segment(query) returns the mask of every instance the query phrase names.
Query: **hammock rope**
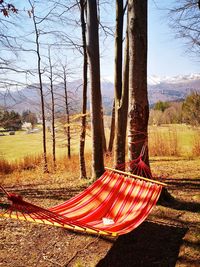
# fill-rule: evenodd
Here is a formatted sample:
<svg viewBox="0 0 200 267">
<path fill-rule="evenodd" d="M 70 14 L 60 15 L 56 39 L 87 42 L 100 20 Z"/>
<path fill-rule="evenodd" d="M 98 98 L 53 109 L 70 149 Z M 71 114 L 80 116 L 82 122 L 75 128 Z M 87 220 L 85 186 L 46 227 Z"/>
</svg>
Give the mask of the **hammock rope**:
<svg viewBox="0 0 200 267">
<path fill-rule="evenodd" d="M 9 204 L 0 203 L 0 216 L 10 218 L 44 224 L 48 224 L 65 228 L 69 230 L 99 235 L 114 236 L 125 234 L 133 230 L 144 221 L 156 204 L 163 186 L 167 186 L 166 184 L 152 179 L 153 178 L 149 167 L 144 161 L 147 154 L 147 140 L 146 133 L 139 132 L 133 134 L 144 134 L 143 145 L 139 157 L 131 161 L 117 166 L 117 170 L 106 167 L 102 176 L 86 189 L 82 192 L 61 204 L 52 207 L 47 209 L 23 200 L 22 196 L 8 192 L 1 184 L 0 188 L 8 198 Z M 125 170 L 131 170 L 132 173 L 124 171 Z"/>
<path fill-rule="evenodd" d="M 80 232 L 86 232 L 91 234 L 113 236 L 125 234 L 131 231 L 144 221 L 155 205 L 158 199 L 162 189 L 166 184 L 136 175 L 109 168 L 106 168 L 104 174 L 96 181 L 81 193 L 59 205 L 46 209 L 23 200 L 22 196 L 7 192 L 1 185 L 1 189 L 6 195 L 11 204 L 6 206 L 0 204 L 0 216 L 39 223 L 48 224 L 61 227 Z"/>
</svg>

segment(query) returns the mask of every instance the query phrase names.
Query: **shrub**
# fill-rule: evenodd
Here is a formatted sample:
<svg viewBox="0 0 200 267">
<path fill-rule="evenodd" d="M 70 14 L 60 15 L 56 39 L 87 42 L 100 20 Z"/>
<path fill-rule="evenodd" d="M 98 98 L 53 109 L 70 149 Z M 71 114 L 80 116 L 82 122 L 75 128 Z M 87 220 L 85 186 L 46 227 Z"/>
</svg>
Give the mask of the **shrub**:
<svg viewBox="0 0 200 267">
<path fill-rule="evenodd" d="M 193 147 L 192 151 L 194 156 L 200 156 L 200 132 L 198 132 L 194 137 Z"/>
<path fill-rule="evenodd" d="M 14 166 L 8 162 L 8 161 L 4 159 L 0 159 L 0 173 L 7 174 L 12 173 L 14 170 Z"/>
<path fill-rule="evenodd" d="M 200 93 L 197 92 L 193 92 L 188 96 L 183 104 L 183 118 L 186 123 L 197 126 L 200 125 Z"/>
<path fill-rule="evenodd" d="M 164 133 L 158 132 L 152 132 L 150 133 L 149 144 L 149 148 L 150 156 L 179 156 L 178 139 L 176 130 L 169 130 L 166 132 L 162 132 Z"/>
</svg>

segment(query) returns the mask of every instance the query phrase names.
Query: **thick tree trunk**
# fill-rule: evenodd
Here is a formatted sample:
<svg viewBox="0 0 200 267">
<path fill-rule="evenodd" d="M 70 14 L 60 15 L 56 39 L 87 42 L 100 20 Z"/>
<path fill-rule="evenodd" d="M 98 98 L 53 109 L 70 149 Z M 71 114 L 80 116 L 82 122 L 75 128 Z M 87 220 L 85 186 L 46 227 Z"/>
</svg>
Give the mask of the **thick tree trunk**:
<svg viewBox="0 0 200 267">
<path fill-rule="evenodd" d="M 121 148 L 120 139 L 121 135 L 119 127 L 120 121 L 120 111 L 122 91 L 122 56 L 123 36 L 123 0 L 116 0 L 116 20 L 115 41 L 115 82 L 114 80 L 115 88 L 115 132 L 114 159 L 114 165 L 117 167 L 121 162 Z"/>
<path fill-rule="evenodd" d="M 129 72 L 129 47 L 128 32 L 127 30 L 126 37 L 126 43 L 124 51 L 124 61 L 123 78 L 122 89 L 121 104 L 118 111 L 118 134 L 119 132 L 118 141 L 118 164 L 124 164 L 126 160 L 125 161 L 126 151 L 126 140 L 128 113 L 128 98 Z"/>
<path fill-rule="evenodd" d="M 147 143 L 147 139 L 148 135 L 147 133 L 149 113 L 149 108 L 147 92 L 147 0 L 139 1 L 141 0 L 129 0 L 128 4 L 129 20 L 128 24 L 129 34 L 129 58 L 130 62 L 129 67 L 129 109 L 128 113 L 129 135 L 129 159 L 132 160 L 136 158 L 140 155 L 143 145 Z M 146 149 L 144 160 L 149 165 L 148 153 L 148 149 Z"/>
<path fill-rule="evenodd" d="M 100 68 L 99 45 L 98 23 L 97 16 L 97 7 L 96 0 L 87 0 L 87 32 L 88 36 L 87 41 L 87 51 L 90 69 L 91 96 L 91 125 L 93 146 L 92 151 L 92 172 L 93 178 L 100 177 L 104 171 L 103 147 L 102 140 L 102 103 L 100 85 Z"/>
<path fill-rule="evenodd" d="M 122 56 L 123 36 L 123 0 L 116 0 L 116 22 L 115 41 L 115 85 L 115 105 L 119 106 L 120 104 L 121 97 L 122 93 Z M 120 103 L 116 103 L 116 101 L 118 102 Z"/>
<path fill-rule="evenodd" d="M 85 2 L 84 0 L 80 0 L 81 16 L 82 39 L 83 51 L 83 83 L 82 110 L 81 126 L 80 143 L 79 157 L 80 163 L 80 178 L 85 178 L 87 177 L 86 172 L 85 158 L 84 155 L 85 146 L 86 126 L 86 119 L 87 99 L 87 59 L 86 40 L 86 27 L 84 14 L 85 6 Z"/>
<path fill-rule="evenodd" d="M 126 35 L 126 44 L 124 54 L 124 61 L 123 84 L 122 81 L 122 55 L 123 21 L 124 12 L 123 5 L 123 1 L 116 0 L 116 23 L 115 46 L 115 147 L 114 160 L 116 168 L 120 165 L 120 168 L 125 163 L 126 145 L 126 135 L 127 121 L 128 99 L 128 32 Z"/>
</svg>

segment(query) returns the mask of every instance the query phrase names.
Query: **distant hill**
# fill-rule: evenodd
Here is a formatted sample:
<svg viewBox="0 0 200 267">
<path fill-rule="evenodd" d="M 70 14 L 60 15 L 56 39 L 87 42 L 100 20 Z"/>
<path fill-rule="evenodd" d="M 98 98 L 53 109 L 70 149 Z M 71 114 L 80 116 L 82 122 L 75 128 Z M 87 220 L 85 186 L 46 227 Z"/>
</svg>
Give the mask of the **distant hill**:
<svg viewBox="0 0 200 267">
<path fill-rule="evenodd" d="M 148 89 L 149 101 L 150 105 L 151 105 L 159 101 L 178 101 L 185 98 L 190 92 L 196 90 L 200 92 L 200 74 L 193 74 L 189 75 L 170 77 L 160 78 L 156 76 L 148 76 Z M 21 113 L 24 110 L 28 109 L 39 114 L 40 110 L 40 97 L 38 88 L 38 84 L 34 84 L 21 89 L 22 90 L 15 91 L 6 95 L 2 90 L 0 93 L 0 106 L 5 106 Z M 69 101 L 72 109 L 76 112 L 76 109 L 79 113 L 81 109 L 82 87 L 82 80 L 76 80 L 67 83 Z M 110 113 L 112 106 L 114 94 L 114 86 L 112 82 L 106 80 L 102 80 L 101 84 L 102 96 L 104 107 L 106 113 Z M 56 110 L 60 111 L 64 109 L 64 91 L 62 83 L 55 85 Z M 46 104 L 47 107 L 50 106 L 50 101 L 49 84 L 44 84 L 44 88 Z M 88 107 L 89 105 L 89 99 L 88 101 Z"/>
<path fill-rule="evenodd" d="M 4 92 L 1 92 L 0 97 L 0 105 L 8 108 L 9 109 L 13 109 L 21 113 L 23 111 L 28 109 L 33 112 L 40 113 L 40 97 L 39 84 L 33 84 L 17 91 L 13 91 L 6 94 L 6 96 Z M 81 80 L 76 80 L 67 84 L 68 88 L 68 100 L 71 106 L 78 108 L 80 107 L 81 99 Z M 59 111 L 63 110 L 65 107 L 64 88 L 62 82 L 54 86 L 56 110 Z M 45 103 L 46 107 L 50 109 L 51 95 L 49 90 L 50 86 L 48 83 L 43 84 L 43 88 Z"/>
<path fill-rule="evenodd" d="M 193 74 L 189 75 L 170 77 L 166 77 L 161 79 L 157 79 L 159 78 L 154 76 L 149 77 L 148 91 L 150 104 L 153 104 L 159 101 L 174 101 L 178 100 L 185 99 L 188 94 L 195 90 L 200 92 L 200 74 Z"/>
</svg>

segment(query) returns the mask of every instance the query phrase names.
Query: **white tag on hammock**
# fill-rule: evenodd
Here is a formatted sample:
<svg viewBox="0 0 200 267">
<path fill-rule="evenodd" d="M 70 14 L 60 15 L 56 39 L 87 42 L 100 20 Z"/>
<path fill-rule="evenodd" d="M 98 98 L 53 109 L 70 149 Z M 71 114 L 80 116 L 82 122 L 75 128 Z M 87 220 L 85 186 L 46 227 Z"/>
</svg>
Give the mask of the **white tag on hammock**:
<svg viewBox="0 0 200 267">
<path fill-rule="evenodd" d="M 112 219 L 108 218 L 102 218 L 104 226 L 105 225 L 110 225 L 114 224 L 114 221 Z"/>
</svg>

